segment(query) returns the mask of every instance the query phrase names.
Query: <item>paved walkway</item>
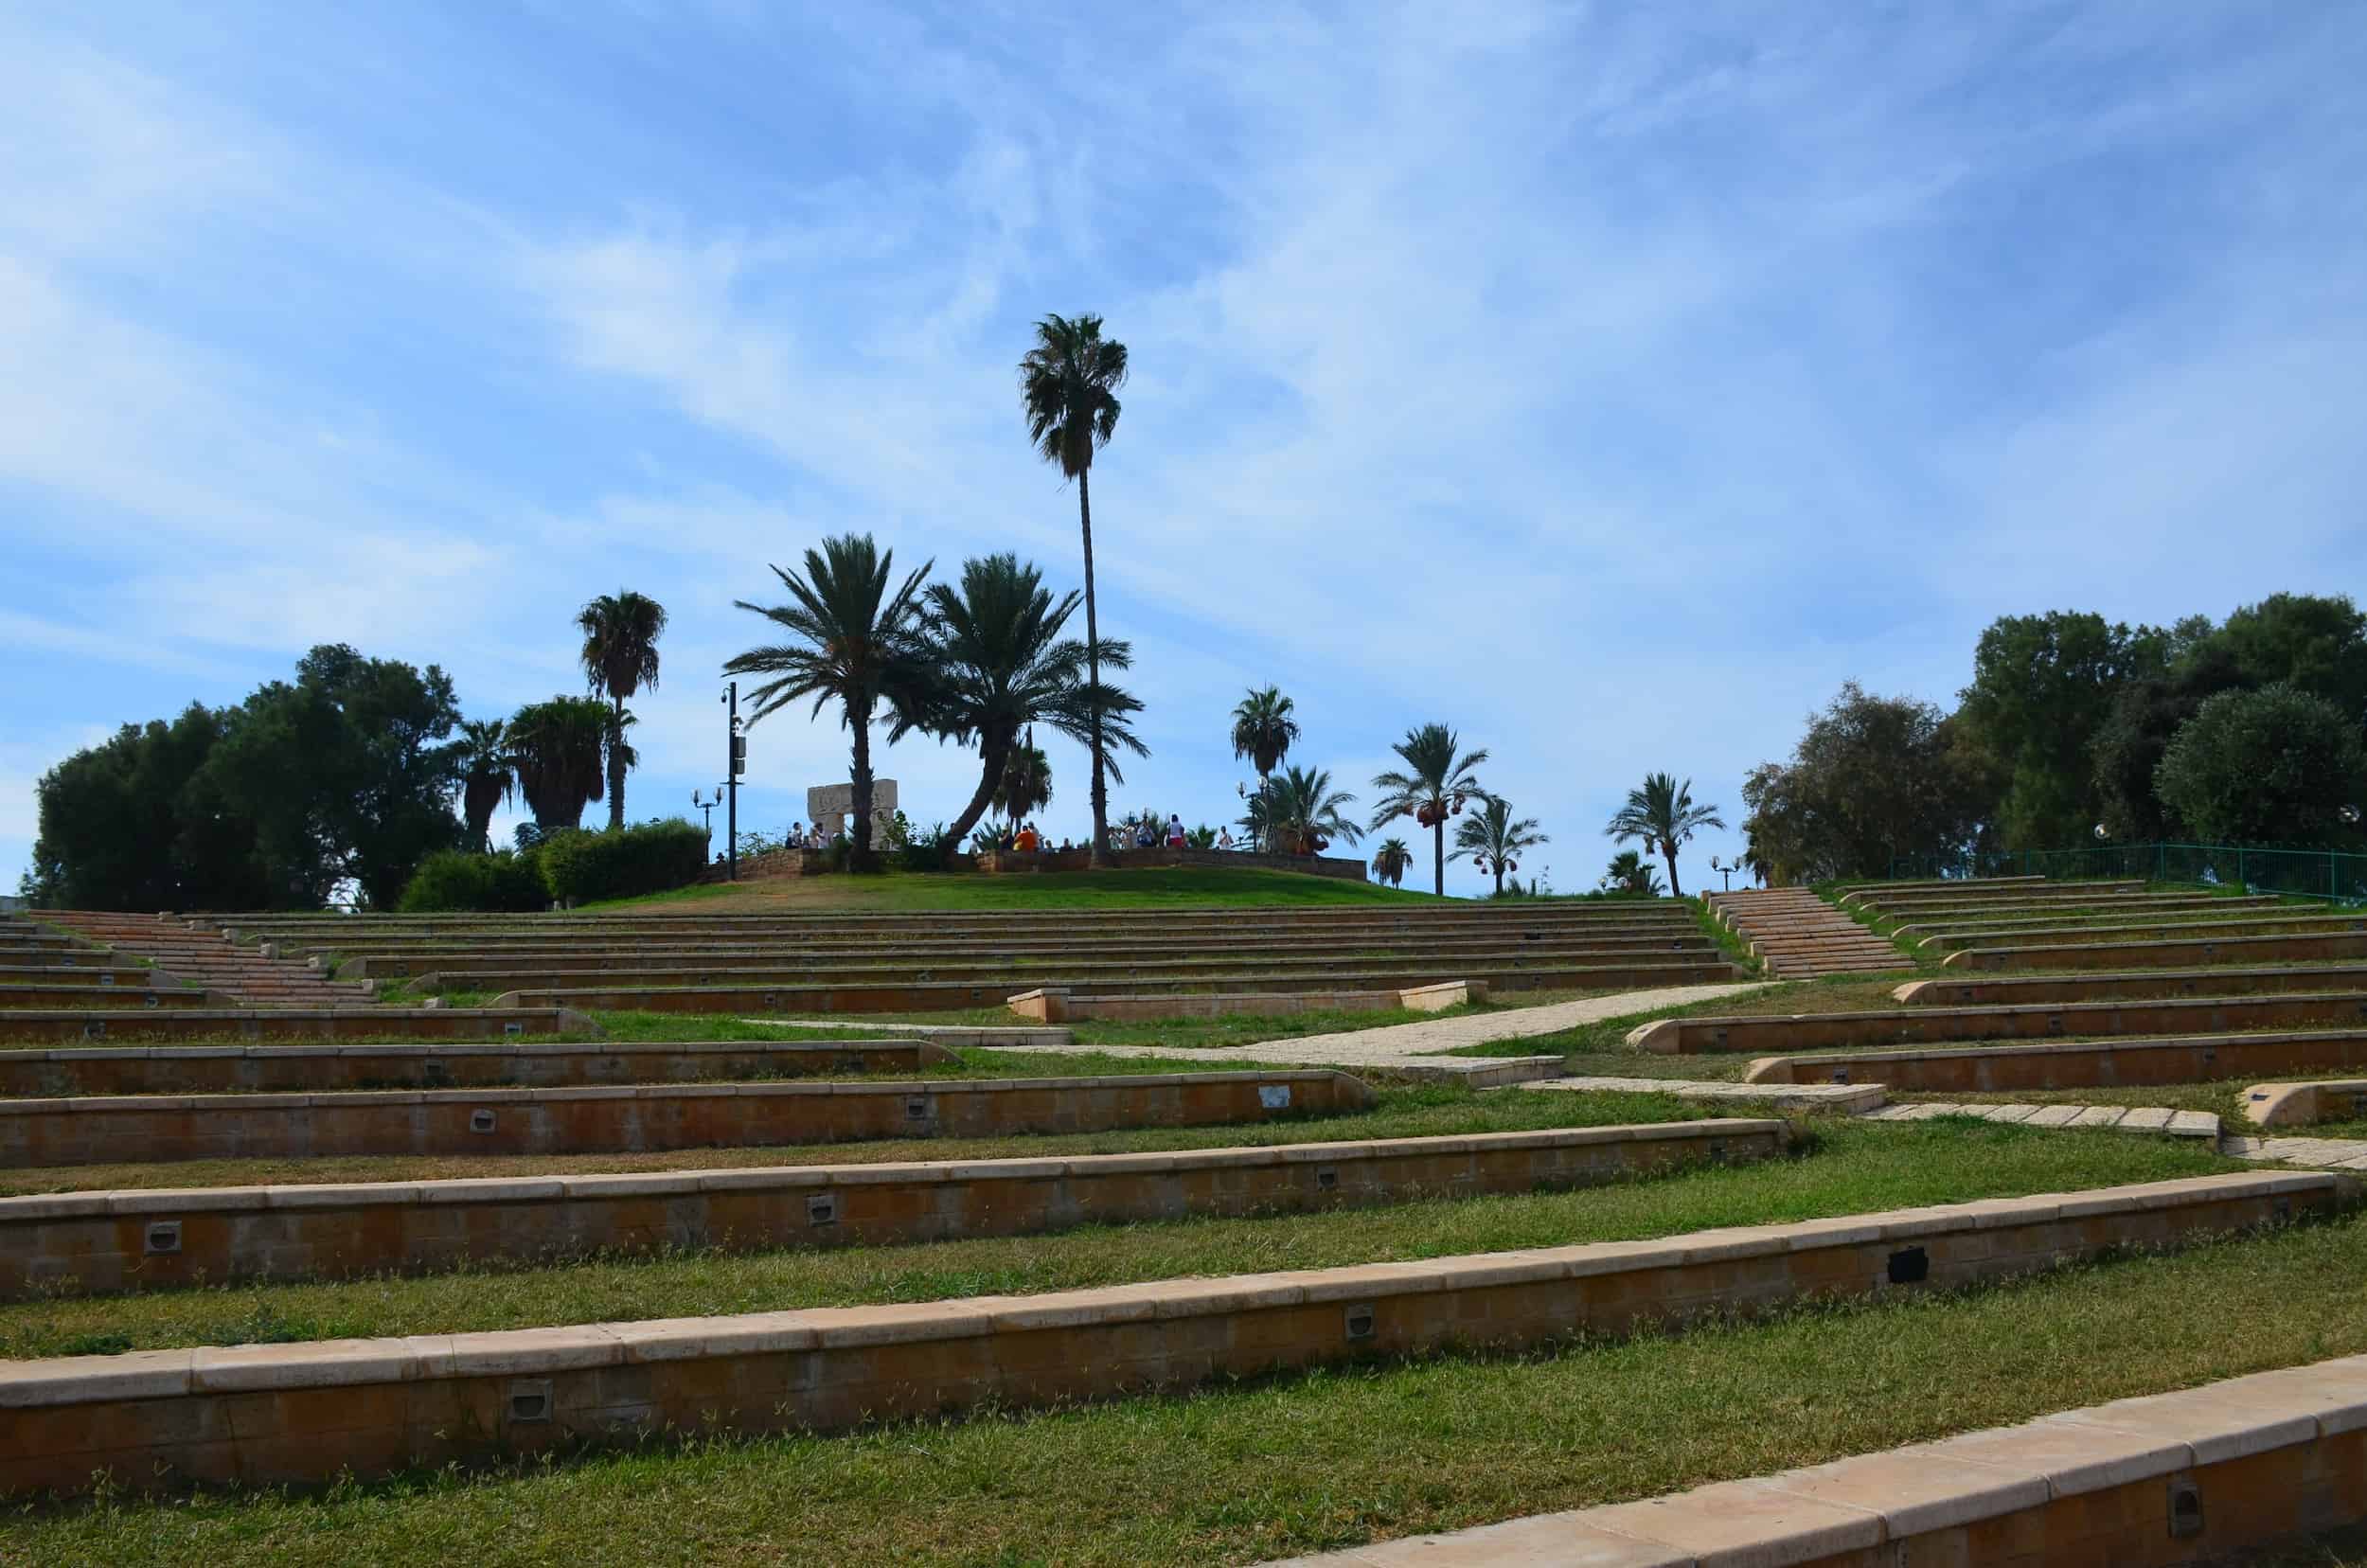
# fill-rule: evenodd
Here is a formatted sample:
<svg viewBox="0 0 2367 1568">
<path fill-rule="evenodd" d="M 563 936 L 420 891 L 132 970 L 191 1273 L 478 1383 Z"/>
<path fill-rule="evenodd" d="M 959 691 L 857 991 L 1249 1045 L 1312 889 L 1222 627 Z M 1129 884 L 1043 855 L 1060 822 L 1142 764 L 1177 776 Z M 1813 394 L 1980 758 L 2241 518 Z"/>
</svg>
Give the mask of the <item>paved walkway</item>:
<svg viewBox="0 0 2367 1568">
<path fill-rule="evenodd" d="M 1557 1033 L 1581 1025 L 1677 1006 L 1745 995 L 1767 989 L 1771 981 L 1664 988 L 1345 1032 L 1279 1039 L 1224 1047 L 1096 1045 L 1043 1045 L 1031 1048 L 1060 1054 L 1095 1054 L 1234 1064 L 1252 1063 L 1422 1071 L 1462 1077 L 1501 1077 L 1508 1063 L 1525 1064 L 1532 1070 L 1512 1076 L 1537 1078 L 1539 1064 L 1557 1072 L 1561 1058 L 1438 1058 L 1461 1047 Z"/>
</svg>

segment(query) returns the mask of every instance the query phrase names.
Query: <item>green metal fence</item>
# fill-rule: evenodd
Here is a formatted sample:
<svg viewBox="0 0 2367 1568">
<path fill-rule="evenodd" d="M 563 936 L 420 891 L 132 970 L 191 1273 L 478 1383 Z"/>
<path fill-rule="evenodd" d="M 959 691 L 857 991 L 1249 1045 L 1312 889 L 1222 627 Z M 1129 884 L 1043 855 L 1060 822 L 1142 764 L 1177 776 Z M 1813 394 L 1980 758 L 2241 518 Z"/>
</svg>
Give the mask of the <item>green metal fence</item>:
<svg viewBox="0 0 2367 1568">
<path fill-rule="evenodd" d="M 1991 851 L 1959 856 L 1913 856 L 1894 858 L 1893 880 L 1983 878 L 2038 875 L 2056 880 L 2132 879 L 2242 888 L 2249 892 L 2321 898 L 2345 903 L 2367 903 L 2367 854 L 2325 849 L 2293 849 L 2162 843 L 2098 846 L 2056 850 Z"/>
</svg>

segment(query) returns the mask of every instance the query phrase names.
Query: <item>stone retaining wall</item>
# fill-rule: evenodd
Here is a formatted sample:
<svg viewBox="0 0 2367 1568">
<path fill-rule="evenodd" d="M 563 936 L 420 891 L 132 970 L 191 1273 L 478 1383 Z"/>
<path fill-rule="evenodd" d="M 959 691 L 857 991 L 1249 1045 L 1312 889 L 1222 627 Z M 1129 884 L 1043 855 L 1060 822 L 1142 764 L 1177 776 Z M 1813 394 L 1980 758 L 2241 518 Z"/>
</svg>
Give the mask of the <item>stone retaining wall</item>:
<svg viewBox="0 0 2367 1568">
<path fill-rule="evenodd" d="M 135 1489 L 200 1483 L 300 1484 L 648 1433 L 837 1432 L 898 1418 L 1104 1398 L 1369 1356 L 1430 1351 L 1452 1345 L 1519 1346 L 1822 1296 L 1911 1293 L 1996 1279 L 2130 1245 L 2162 1246 L 2354 1202 L 2356 1181 L 2323 1173 L 2255 1173 L 1855 1216 L 1669 1238 L 1272 1274 L 1176 1280 L 1067 1292 L 409 1338 L 187 1349 L 0 1363 L 0 1491 L 86 1490 L 98 1471 Z"/>
<path fill-rule="evenodd" d="M 30 1010 L 0 1013 L 0 1042 L 90 1041 L 107 1040 L 193 1041 L 246 1039 L 493 1039 L 507 1036 L 569 1034 L 596 1038 L 602 1032 L 589 1016 L 557 1005 L 521 1007 L 466 1008 L 377 1007 L 225 1008 Z"/>
<path fill-rule="evenodd" d="M 890 1137 L 978 1136 L 1255 1122 L 1365 1109 L 1374 1098 L 1364 1082 L 1336 1071 L 1275 1071 L 1201 1074 L 891 1082 L 749 1083 L 559 1089 L 499 1089 L 310 1095 L 103 1097 L 0 1101 L 0 1166 L 41 1167 L 226 1158 L 558 1154 L 817 1143 Z"/>
<path fill-rule="evenodd" d="M 1895 1092 L 1912 1090 L 1943 1093 L 2009 1093 L 2034 1090 L 2198 1083 L 2240 1076 L 2367 1066 L 2367 1029 L 2193 1036 L 2168 1039 L 2058 1042 L 2044 1044 L 1947 1047 L 1763 1058 L 1750 1064 L 1744 1081 L 1753 1083 L 1877 1082 Z"/>
<path fill-rule="evenodd" d="M 2230 1559 L 2285 1537 L 2349 1525 L 2367 1518 L 2367 1357 L 2350 1357 L 2143 1397 L 1758 1478 L 1708 1485 L 1670 1496 L 1522 1519 L 1450 1535 L 1413 1538 L 1282 1563 L 1275 1568 L 1450 1568 L 1546 1563 L 1582 1568 L 1694 1568 L 1702 1564 L 1800 1565 L 1816 1568 L 1910 1568 L 1984 1565 L 2146 1568 Z"/>
<path fill-rule="evenodd" d="M 0 1300 L 67 1289 L 89 1292 L 446 1268 L 495 1257 L 507 1264 L 597 1252 L 908 1243 L 1207 1215 L 1230 1216 L 1594 1185 L 1696 1162 L 1745 1162 L 1778 1154 L 1789 1141 L 1782 1120 L 1716 1119 L 1660 1124 L 1140 1154 L 432 1182 L 77 1193 L 0 1199 Z"/>
<path fill-rule="evenodd" d="M 1640 1026 L 1625 1037 L 1628 1045 L 1664 1054 L 1807 1049 L 1906 1042 L 2220 1031 L 2367 1021 L 2367 992 L 2311 992 L 2234 998 L 2113 1000 L 2092 1003 L 1856 1011 L 1823 1014 L 1704 1017 L 1662 1020 Z"/>
<path fill-rule="evenodd" d="M 945 1045 L 912 1039 L 805 1042 L 769 1042 L 447 1044 L 70 1047 L 0 1052 L 0 1095 L 24 1097 L 270 1092 L 329 1092 L 393 1087 L 437 1088 L 477 1086 L 556 1087 L 917 1071 L 958 1060 Z"/>
</svg>

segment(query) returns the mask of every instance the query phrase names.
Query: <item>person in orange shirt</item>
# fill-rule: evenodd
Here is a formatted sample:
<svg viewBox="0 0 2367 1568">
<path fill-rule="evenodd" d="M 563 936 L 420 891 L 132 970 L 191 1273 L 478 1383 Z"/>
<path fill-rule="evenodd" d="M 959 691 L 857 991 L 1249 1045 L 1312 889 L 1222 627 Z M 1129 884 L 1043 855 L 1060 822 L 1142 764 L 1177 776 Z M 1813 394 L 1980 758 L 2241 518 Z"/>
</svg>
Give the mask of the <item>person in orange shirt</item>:
<svg viewBox="0 0 2367 1568">
<path fill-rule="evenodd" d="M 1014 847 L 1016 851 L 1031 853 L 1035 852 L 1041 847 L 1041 836 L 1031 823 L 1023 826 L 1014 842 Z"/>
</svg>

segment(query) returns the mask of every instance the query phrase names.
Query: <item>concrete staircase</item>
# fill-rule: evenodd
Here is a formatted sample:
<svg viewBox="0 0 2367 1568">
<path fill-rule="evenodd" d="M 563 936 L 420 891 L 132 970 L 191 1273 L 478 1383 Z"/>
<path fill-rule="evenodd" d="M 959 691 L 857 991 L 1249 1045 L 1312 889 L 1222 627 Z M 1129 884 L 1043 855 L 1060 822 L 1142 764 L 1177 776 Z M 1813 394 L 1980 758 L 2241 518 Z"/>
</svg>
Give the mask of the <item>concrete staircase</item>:
<svg viewBox="0 0 2367 1568">
<path fill-rule="evenodd" d="M 42 911 L 37 920 L 127 958 L 148 958 L 160 975 L 197 986 L 222 998 L 226 1006 L 249 1008 L 349 1007 L 374 1000 L 369 982 L 335 982 L 299 960 L 280 959 L 262 947 L 230 942 L 211 924 L 193 929 L 180 918 L 82 911 Z"/>
<path fill-rule="evenodd" d="M 1773 974 L 1786 979 L 1913 969 L 1914 961 L 1805 888 L 1715 892 L 1706 896 L 1713 915 L 1745 939 L 1752 953 L 1768 963 Z"/>
</svg>

